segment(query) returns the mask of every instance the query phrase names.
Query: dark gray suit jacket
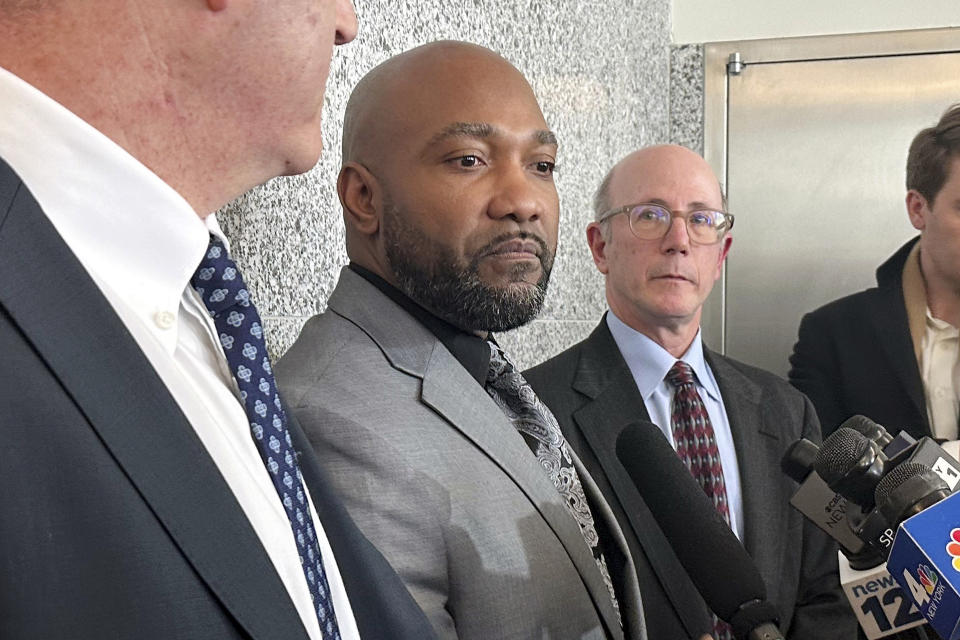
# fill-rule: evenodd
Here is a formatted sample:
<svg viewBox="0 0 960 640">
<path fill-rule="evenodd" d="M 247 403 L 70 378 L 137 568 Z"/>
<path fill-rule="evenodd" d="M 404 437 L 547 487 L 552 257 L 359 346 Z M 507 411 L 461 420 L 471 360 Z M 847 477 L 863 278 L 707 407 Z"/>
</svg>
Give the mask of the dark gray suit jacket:
<svg viewBox="0 0 960 640">
<path fill-rule="evenodd" d="M 187 420 L 127 330 L 16 175 L 0 160 L 0 436 L 0 515 L 0 636 L 6 640 L 76 638 L 237 639 L 306 639 L 306 632 L 284 587 L 244 513 Z M 329 487 L 297 424 L 290 424 L 303 473 L 339 565 L 362 637 L 418 640 L 432 636 L 427 621 L 391 568 L 356 528 Z"/>
<path fill-rule="evenodd" d="M 638 585 L 623 535 L 597 487 L 576 460 L 595 517 L 608 526 L 614 544 L 607 559 L 618 582 L 622 630 L 599 571 L 577 525 L 563 505 L 562 499 L 523 439 L 489 395 L 431 331 L 371 283 L 350 269 L 343 270 L 326 312 L 308 321 L 297 341 L 277 365 L 278 382 L 359 527 L 396 568 L 443 638 L 467 640 L 585 640 L 645 638 Z"/>
<path fill-rule="evenodd" d="M 780 609 L 783 630 L 792 639 L 826 640 L 856 637 L 856 623 L 838 585 L 836 546 L 787 503 L 796 485 L 780 471 L 780 459 L 787 446 L 802 436 L 819 442 L 819 425 L 809 401 L 776 376 L 706 350 L 704 355 L 717 380 L 732 429 L 741 475 L 744 515 L 744 545 L 757 564 L 767 588 L 768 599 Z M 653 638 L 696 638 L 710 630 L 707 609 L 615 454 L 616 438 L 628 423 L 650 420 L 636 385 L 604 319 L 587 339 L 524 374 L 539 396 L 554 412 L 564 432 L 608 498 L 626 534 L 637 566 L 649 632 Z"/>
</svg>

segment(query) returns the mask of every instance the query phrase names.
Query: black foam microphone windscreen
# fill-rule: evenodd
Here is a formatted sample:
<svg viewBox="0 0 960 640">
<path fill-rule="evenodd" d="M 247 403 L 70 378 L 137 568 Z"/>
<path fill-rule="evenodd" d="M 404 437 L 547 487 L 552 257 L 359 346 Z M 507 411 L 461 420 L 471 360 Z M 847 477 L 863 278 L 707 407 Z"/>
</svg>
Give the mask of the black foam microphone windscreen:
<svg viewBox="0 0 960 640">
<path fill-rule="evenodd" d="M 777 611 L 766 599 L 766 588 L 754 562 L 656 425 L 649 423 L 634 423 L 626 427 L 617 439 L 616 453 L 685 569 L 708 605 L 718 616 L 731 624 L 737 637 L 744 637 L 761 622 L 774 622 L 777 618 Z"/>
<path fill-rule="evenodd" d="M 870 441 L 867 437 L 853 429 L 841 427 L 828 437 L 821 447 L 815 462 L 815 469 L 828 484 L 832 484 L 842 479 L 859 460 L 869 447 Z"/>
<path fill-rule="evenodd" d="M 832 489 L 851 501 L 868 509 L 873 507 L 874 491 L 877 483 L 887 470 L 887 460 L 879 444 L 853 429 L 841 427 L 827 438 L 819 449 L 814 466 L 818 474 Z"/>
<path fill-rule="evenodd" d="M 923 464 L 912 462 L 906 462 L 892 469 L 877 485 L 875 495 L 876 506 L 892 527 L 896 527 L 904 520 L 950 495 L 950 488 L 936 472 Z"/>
</svg>

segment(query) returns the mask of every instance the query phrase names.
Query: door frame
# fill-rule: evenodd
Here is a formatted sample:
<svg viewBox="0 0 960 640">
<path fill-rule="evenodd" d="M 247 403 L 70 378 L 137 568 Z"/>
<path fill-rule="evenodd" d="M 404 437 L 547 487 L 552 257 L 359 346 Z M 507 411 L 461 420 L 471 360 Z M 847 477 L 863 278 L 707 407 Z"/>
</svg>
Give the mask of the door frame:
<svg viewBox="0 0 960 640">
<path fill-rule="evenodd" d="M 868 33 L 734 41 L 705 43 L 703 55 L 704 78 L 703 121 L 704 132 L 703 143 L 704 156 L 727 192 L 728 144 L 728 64 L 736 53 L 741 65 L 826 60 L 918 55 L 941 53 L 960 53 L 960 28 L 938 28 Z M 727 272 L 725 268 L 723 274 L 715 289 L 704 305 L 702 317 L 703 339 L 714 349 L 726 354 L 726 322 Z"/>
</svg>

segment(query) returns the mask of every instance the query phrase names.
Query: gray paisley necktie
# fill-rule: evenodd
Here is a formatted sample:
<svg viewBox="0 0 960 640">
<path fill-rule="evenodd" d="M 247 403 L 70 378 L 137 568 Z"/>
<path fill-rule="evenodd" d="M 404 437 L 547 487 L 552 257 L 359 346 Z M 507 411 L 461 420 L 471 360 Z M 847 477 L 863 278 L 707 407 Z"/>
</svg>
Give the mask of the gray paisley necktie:
<svg viewBox="0 0 960 640">
<path fill-rule="evenodd" d="M 619 618 L 619 607 L 612 582 L 600 544 L 597 529 L 567 443 L 552 412 L 542 403 L 530 386 L 505 355 L 498 345 L 488 341 L 491 355 L 487 377 L 486 390 L 520 433 L 536 456 L 539 463 L 560 494 L 568 511 L 578 523 L 581 533 L 597 564 Z"/>
</svg>

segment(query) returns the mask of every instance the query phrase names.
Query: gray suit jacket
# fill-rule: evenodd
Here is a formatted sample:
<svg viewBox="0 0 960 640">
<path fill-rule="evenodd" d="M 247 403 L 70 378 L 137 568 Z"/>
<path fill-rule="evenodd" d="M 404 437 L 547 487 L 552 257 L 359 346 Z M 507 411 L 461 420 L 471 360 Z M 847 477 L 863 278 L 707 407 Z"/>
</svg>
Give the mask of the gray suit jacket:
<svg viewBox="0 0 960 640">
<path fill-rule="evenodd" d="M 594 515 L 606 523 L 618 545 L 609 563 L 621 567 L 619 589 L 623 631 L 593 558 L 557 492 L 523 440 L 491 398 L 429 330 L 362 277 L 345 268 L 325 313 L 308 321 L 296 343 L 277 365 L 278 382 L 357 524 L 397 570 L 442 637 L 484 640 L 505 638 L 532 639 L 645 638 L 638 586 L 623 536 L 597 488 L 577 461 L 584 486 L 595 507 Z"/>
<path fill-rule="evenodd" d="M 734 437 L 740 467 L 744 514 L 744 545 L 756 563 L 766 585 L 769 600 L 780 609 L 783 631 L 792 639 L 856 638 L 856 623 L 838 585 L 836 546 L 787 503 L 796 485 L 780 471 L 780 460 L 787 446 L 802 436 L 819 442 L 819 426 L 811 403 L 778 377 L 705 349 L 706 359 L 718 381 Z M 629 541 L 639 573 L 646 610 L 651 637 L 694 638 L 705 632 L 706 608 L 640 496 L 615 456 L 616 437 L 628 423 L 650 420 L 629 369 L 603 320 L 587 339 L 524 374 L 539 396 L 554 412 L 569 442 L 575 447 L 612 506 Z"/>
</svg>

